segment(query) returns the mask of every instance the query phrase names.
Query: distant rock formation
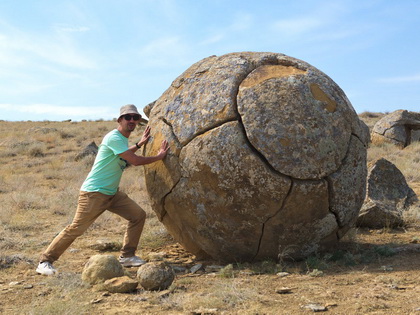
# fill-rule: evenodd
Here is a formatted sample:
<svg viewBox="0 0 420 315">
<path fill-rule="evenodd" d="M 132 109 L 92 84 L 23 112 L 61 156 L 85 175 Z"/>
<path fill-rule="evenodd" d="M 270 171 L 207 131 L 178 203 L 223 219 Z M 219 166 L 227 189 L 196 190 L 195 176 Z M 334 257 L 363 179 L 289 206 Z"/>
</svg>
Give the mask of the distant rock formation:
<svg viewBox="0 0 420 315">
<path fill-rule="evenodd" d="M 75 160 L 78 161 L 82 159 L 87 156 L 92 155 L 96 156 L 96 155 L 98 152 L 98 147 L 94 141 L 93 141 L 85 147 L 81 152 L 76 155 Z"/>
<path fill-rule="evenodd" d="M 369 169 L 367 185 L 367 196 L 361 210 L 357 221 L 357 225 L 363 227 L 376 228 L 393 227 L 402 226 L 404 223 L 403 216 L 403 212 L 407 210 L 412 204 L 418 200 L 416 194 L 408 185 L 403 174 L 395 165 L 387 160 L 382 158 L 376 161 L 373 166 Z"/>
<path fill-rule="evenodd" d="M 372 130 L 371 137 L 372 144 L 380 144 L 385 142 L 394 144 L 402 148 L 406 147 L 413 141 L 419 138 L 413 136 L 413 131 L 420 130 L 420 113 L 416 112 L 410 112 L 406 110 L 397 110 L 383 117 L 378 121 L 377 121 Z"/>
<path fill-rule="evenodd" d="M 144 153 L 148 155 L 156 153 L 163 139 L 167 139 L 172 147 L 164 161 L 145 165 L 145 179 L 153 210 L 176 240 L 198 257 L 209 257 L 224 261 L 249 261 L 255 259 L 276 258 L 284 254 L 291 258 L 303 258 L 326 246 L 336 243 L 354 223 L 365 197 L 366 179 L 366 148 L 369 137 L 369 129 L 358 117 L 343 91 L 326 75 L 306 62 L 278 53 L 243 52 L 205 58 L 193 65 L 177 78 L 158 100 L 146 108 L 152 127 L 152 138 Z"/>
</svg>

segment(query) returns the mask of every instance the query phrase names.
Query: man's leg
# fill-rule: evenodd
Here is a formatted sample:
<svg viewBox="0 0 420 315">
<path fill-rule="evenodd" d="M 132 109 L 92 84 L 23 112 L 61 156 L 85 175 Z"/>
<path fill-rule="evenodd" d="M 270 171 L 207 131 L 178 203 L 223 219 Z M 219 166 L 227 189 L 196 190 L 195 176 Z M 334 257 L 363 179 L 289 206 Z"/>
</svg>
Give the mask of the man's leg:
<svg viewBox="0 0 420 315">
<path fill-rule="evenodd" d="M 135 254 L 144 225 L 146 217 L 146 213 L 138 204 L 128 197 L 125 193 L 118 191 L 112 200 L 111 205 L 108 210 L 124 218 L 128 221 L 127 229 L 125 233 L 123 246 L 121 251 L 122 257 L 131 257 L 135 255 Z"/>
<path fill-rule="evenodd" d="M 106 195 L 96 192 L 82 192 L 81 190 L 79 197 L 77 210 L 73 222 L 69 225 L 58 235 L 55 238 L 46 250 L 41 256 L 40 262 L 46 261 L 51 263 L 58 259 L 77 237 L 83 234 L 87 229 L 96 219 L 108 207 L 113 196 Z"/>
</svg>

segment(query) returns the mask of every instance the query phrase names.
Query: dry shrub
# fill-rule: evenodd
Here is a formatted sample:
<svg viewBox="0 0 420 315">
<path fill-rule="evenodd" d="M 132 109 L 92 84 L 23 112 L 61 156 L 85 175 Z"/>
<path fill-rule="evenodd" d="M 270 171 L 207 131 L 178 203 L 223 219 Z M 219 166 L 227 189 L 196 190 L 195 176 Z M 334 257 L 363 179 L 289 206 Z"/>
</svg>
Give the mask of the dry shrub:
<svg viewBox="0 0 420 315">
<path fill-rule="evenodd" d="M 385 114 L 384 113 L 370 112 L 364 112 L 358 115 L 361 120 L 368 126 L 371 131 L 376 122 L 382 118 Z"/>
</svg>

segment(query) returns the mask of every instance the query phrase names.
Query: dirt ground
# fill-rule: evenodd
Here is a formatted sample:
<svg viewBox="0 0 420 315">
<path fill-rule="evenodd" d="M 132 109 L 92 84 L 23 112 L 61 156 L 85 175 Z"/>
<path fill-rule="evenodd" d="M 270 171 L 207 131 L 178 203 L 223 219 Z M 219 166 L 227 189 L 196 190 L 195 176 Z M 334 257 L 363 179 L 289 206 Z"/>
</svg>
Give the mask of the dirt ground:
<svg viewBox="0 0 420 315">
<path fill-rule="evenodd" d="M 334 314 L 420 314 L 420 229 L 415 227 L 407 230 L 358 230 L 347 242 L 343 242 L 331 253 L 352 253 L 353 263 L 349 260 L 345 262 L 329 261 L 324 256 L 315 261 L 271 263 L 262 264 L 234 265 L 230 273 L 226 273 L 217 262 L 196 260 L 178 245 L 169 240 L 165 246 L 154 250 L 170 265 L 188 268 L 178 274 L 169 290 L 158 292 L 150 292 L 140 289 L 128 294 L 111 294 L 97 291 L 83 284 L 80 279 L 84 264 L 91 255 L 100 253 L 91 248 L 101 236 L 100 231 L 90 231 L 69 250 L 56 265 L 60 272 L 57 276 L 47 277 L 35 274 L 35 261 L 20 261 L 9 268 L 0 270 L 0 314 L 7 314 L 165 314 L 300 314 L 311 313 L 317 310 Z M 363 261 L 373 247 L 388 252 Z M 189 268 L 201 262 L 206 270 L 190 273 Z M 136 268 L 129 268 L 128 273 L 135 278 Z M 150 257 L 151 252 L 145 247 L 142 254 Z M 105 254 L 119 254 L 111 251 Z"/>
</svg>

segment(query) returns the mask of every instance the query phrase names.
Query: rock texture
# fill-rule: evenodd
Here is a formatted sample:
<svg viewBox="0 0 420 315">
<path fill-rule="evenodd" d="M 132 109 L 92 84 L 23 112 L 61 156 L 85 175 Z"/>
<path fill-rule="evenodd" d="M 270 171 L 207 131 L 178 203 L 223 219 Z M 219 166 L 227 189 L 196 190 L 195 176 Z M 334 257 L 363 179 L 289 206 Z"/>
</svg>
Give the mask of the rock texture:
<svg viewBox="0 0 420 315">
<path fill-rule="evenodd" d="M 138 283 L 139 282 L 126 276 L 121 276 L 123 277 L 118 277 L 106 280 L 103 285 L 105 289 L 109 292 L 114 293 L 128 293 L 133 291 L 137 289 Z"/>
<path fill-rule="evenodd" d="M 403 212 L 409 209 L 410 206 L 415 203 L 418 199 L 414 191 L 408 185 L 403 174 L 395 165 L 387 160 L 382 158 L 376 161 L 373 166 L 368 170 L 367 193 L 366 199 L 362 207 L 357 221 L 357 225 L 363 227 L 378 228 L 402 226 L 404 223 Z"/>
<path fill-rule="evenodd" d="M 175 274 L 171 267 L 163 262 L 149 262 L 139 267 L 137 274 L 137 278 L 140 284 L 144 289 L 149 290 L 164 290 L 168 288 L 172 283 L 175 277 Z"/>
<path fill-rule="evenodd" d="M 386 142 L 395 144 L 403 148 L 409 145 L 415 138 L 413 132 L 420 129 L 420 113 L 416 112 L 410 112 L 406 110 L 397 110 L 381 118 L 374 126 L 372 130 L 371 137 L 373 144 L 380 144 Z"/>
<path fill-rule="evenodd" d="M 96 156 L 96 155 L 98 152 L 98 147 L 94 141 L 93 141 L 85 147 L 81 152 L 76 155 L 75 160 L 78 161 L 82 159 L 87 156 L 92 155 Z"/>
<path fill-rule="evenodd" d="M 124 272 L 123 268 L 118 260 L 115 256 L 111 255 L 93 255 L 86 264 L 82 273 L 82 279 L 83 281 L 93 285 L 94 284 L 102 283 L 107 280 L 110 279 L 124 276 Z"/>
<path fill-rule="evenodd" d="M 365 196 L 366 178 L 366 147 L 369 137 L 368 128 L 358 117 L 344 93 L 328 76 L 305 62 L 282 54 L 270 53 L 243 52 L 209 57 L 194 64 L 176 79 L 157 101 L 148 105 L 147 110 L 152 128 L 152 138 L 143 153 L 147 155 L 156 154 L 163 139 L 168 139 L 171 148 L 165 160 L 145 166 L 146 185 L 154 210 L 172 235 L 188 250 L 198 256 L 230 261 L 275 258 L 286 251 L 289 257 L 302 258 L 325 246 L 335 243 L 354 224 Z"/>
</svg>

